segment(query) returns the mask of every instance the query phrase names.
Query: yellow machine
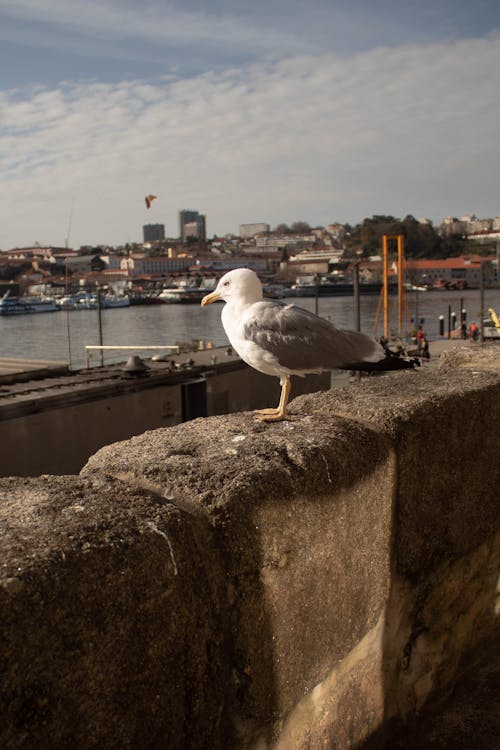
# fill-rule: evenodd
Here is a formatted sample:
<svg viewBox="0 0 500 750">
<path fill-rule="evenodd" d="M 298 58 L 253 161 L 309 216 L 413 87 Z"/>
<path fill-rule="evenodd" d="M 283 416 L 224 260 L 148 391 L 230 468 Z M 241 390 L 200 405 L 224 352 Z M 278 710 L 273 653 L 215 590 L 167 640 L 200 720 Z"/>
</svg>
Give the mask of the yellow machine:
<svg viewBox="0 0 500 750">
<path fill-rule="evenodd" d="M 490 307 L 488 309 L 491 319 L 495 326 L 500 336 L 500 320 L 494 309 Z"/>
</svg>

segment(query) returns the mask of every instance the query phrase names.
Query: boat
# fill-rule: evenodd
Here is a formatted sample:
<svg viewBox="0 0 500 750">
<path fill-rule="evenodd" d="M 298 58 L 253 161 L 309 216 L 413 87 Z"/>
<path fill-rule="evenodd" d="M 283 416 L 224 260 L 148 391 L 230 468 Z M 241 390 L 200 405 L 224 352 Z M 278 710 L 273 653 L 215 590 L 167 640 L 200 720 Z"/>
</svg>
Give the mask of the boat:
<svg viewBox="0 0 500 750">
<path fill-rule="evenodd" d="M 188 282 L 180 282 L 177 286 L 165 288 L 158 294 L 157 299 L 161 302 L 167 304 L 173 304 L 200 303 L 203 297 L 215 288 L 216 284 L 214 279 L 205 279 L 200 285 L 193 285 Z"/>
<path fill-rule="evenodd" d="M 20 302 L 25 305 L 28 305 L 30 313 L 55 312 L 59 309 L 55 298 L 42 296 L 33 296 L 29 297 L 21 297 Z"/>
<path fill-rule="evenodd" d="M 52 312 L 59 310 L 56 300 L 51 297 L 36 296 L 24 297 L 10 296 L 8 291 L 0 300 L 0 315 L 4 315 L 33 314 L 37 313 Z"/>
<path fill-rule="evenodd" d="M 346 281 L 329 281 L 322 279 L 315 281 L 313 277 L 305 277 L 286 291 L 286 296 L 303 297 L 349 296 L 353 296 L 354 292 L 354 283 Z M 361 295 L 369 295 L 380 294 L 382 287 L 382 282 L 360 282 L 359 289 Z M 389 293 L 395 293 L 397 288 L 395 284 L 389 284 Z"/>
<path fill-rule="evenodd" d="M 408 283 L 404 283 L 403 287 L 406 291 L 425 292 L 429 291 L 430 287 L 427 285 L 423 285 Z"/>
<path fill-rule="evenodd" d="M 206 293 L 202 291 L 197 287 L 171 287 L 162 290 L 157 297 L 159 301 L 166 304 L 193 303 L 199 303 Z"/>
<path fill-rule="evenodd" d="M 263 287 L 263 293 L 264 297 L 272 299 L 281 299 L 285 297 L 288 291 L 283 285 L 277 284 L 265 284 Z"/>
<path fill-rule="evenodd" d="M 0 300 L 0 314 L 4 316 L 11 315 L 23 314 L 28 313 L 27 306 L 19 302 L 19 297 L 10 297 L 8 291 Z"/>
<path fill-rule="evenodd" d="M 76 301 L 74 296 L 70 295 L 66 295 L 56 300 L 60 310 L 74 310 L 76 306 Z"/>
<path fill-rule="evenodd" d="M 90 310 L 97 309 L 98 305 L 97 298 L 97 294 L 88 292 L 79 292 L 73 296 L 74 304 L 74 310 Z"/>
<path fill-rule="evenodd" d="M 98 305 L 98 297 L 96 293 L 84 292 L 79 292 L 73 295 L 66 295 L 57 300 L 59 309 L 66 310 L 90 310 L 97 309 Z M 121 308 L 130 306 L 130 297 L 123 295 L 116 295 L 108 293 L 100 295 L 100 303 L 101 309 Z"/>
<path fill-rule="evenodd" d="M 102 309 L 119 308 L 130 307 L 130 300 L 128 296 L 122 295 L 106 294 L 101 296 L 100 300 Z"/>
</svg>

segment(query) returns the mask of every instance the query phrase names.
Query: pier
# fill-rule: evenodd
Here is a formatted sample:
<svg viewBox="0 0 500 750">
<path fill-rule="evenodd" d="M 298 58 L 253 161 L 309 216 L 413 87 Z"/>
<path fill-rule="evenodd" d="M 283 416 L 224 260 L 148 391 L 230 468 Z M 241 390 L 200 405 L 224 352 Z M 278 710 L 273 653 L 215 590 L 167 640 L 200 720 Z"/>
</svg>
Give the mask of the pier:
<svg viewBox="0 0 500 750">
<path fill-rule="evenodd" d="M 0 385 L 66 374 L 69 370 L 68 362 L 57 361 L 34 359 L 12 358 L 0 357 Z"/>
</svg>

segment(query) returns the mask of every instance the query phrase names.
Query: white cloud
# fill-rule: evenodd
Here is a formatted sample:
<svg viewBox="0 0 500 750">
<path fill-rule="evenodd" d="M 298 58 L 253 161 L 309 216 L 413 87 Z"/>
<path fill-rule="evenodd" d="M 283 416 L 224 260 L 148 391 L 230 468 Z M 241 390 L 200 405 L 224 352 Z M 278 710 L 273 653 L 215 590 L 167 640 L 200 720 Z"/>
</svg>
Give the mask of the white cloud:
<svg viewBox="0 0 500 750">
<path fill-rule="evenodd" d="M 43 35 L 48 33 L 49 43 L 53 44 L 57 33 L 75 35 L 108 41 L 125 40 L 138 40 L 151 43 L 172 45 L 178 47 L 189 45 L 196 55 L 196 45 L 222 46 L 226 48 L 241 48 L 278 53 L 305 48 L 298 32 L 285 30 L 284 25 L 273 28 L 264 22 L 247 18 L 243 20 L 235 14 L 197 9 L 189 10 L 184 3 L 179 8 L 172 3 L 154 2 L 130 3 L 113 0 L 73 0 L 69 3 L 65 0 L 0 0 L 0 9 L 10 20 L 40 24 L 37 41 L 30 31 L 24 31 L 25 39 L 31 43 L 43 43 Z"/>
<path fill-rule="evenodd" d="M 154 84 L 143 81 L 67 84 L 56 89 L 6 92 L 0 96 L 0 164 L 4 177 L 0 187 L 0 198 L 7 218 L 0 227 L 0 247 L 6 248 L 35 241 L 63 243 L 71 204 L 74 198 L 73 244 L 140 240 L 142 223 L 164 222 L 168 233 L 177 234 L 177 209 L 191 207 L 206 213 L 209 233 L 235 231 L 241 222 L 263 220 L 274 223 L 304 219 L 314 223 L 358 220 L 373 213 L 429 215 L 434 218 L 473 211 L 485 215 L 500 213 L 492 188 L 500 176 L 497 128 L 500 107 L 496 100 L 500 76 L 500 39 L 492 39 L 375 50 L 347 58 L 331 55 L 296 57 L 276 62 Z M 146 213 L 142 197 L 151 190 L 160 197 Z"/>
</svg>

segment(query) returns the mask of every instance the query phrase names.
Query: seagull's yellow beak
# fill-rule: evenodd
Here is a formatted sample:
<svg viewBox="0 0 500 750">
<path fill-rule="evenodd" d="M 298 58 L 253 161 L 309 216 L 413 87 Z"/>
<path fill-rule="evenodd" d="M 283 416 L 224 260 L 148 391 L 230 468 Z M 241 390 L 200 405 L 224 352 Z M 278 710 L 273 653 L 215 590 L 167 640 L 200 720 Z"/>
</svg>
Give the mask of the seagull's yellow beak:
<svg viewBox="0 0 500 750">
<path fill-rule="evenodd" d="M 203 297 L 201 301 L 201 306 L 205 306 L 210 304 L 220 299 L 220 295 L 215 292 L 213 292 Z"/>
</svg>

